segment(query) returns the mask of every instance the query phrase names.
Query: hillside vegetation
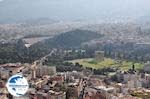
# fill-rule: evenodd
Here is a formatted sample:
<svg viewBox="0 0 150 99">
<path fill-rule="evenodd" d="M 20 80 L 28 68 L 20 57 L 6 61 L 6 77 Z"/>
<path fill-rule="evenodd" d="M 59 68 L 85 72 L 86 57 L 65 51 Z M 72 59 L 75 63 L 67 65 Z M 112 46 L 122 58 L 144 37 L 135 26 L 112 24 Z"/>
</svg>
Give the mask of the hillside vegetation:
<svg viewBox="0 0 150 99">
<path fill-rule="evenodd" d="M 59 48 L 70 48 L 79 47 L 81 44 L 89 41 L 92 40 L 102 37 L 102 35 L 96 33 L 96 32 L 84 30 L 73 30 L 75 31 L 71 31 L 64 33 L 63 33 L 54 37 L 54 38 L 49 39 L 44 42 L 44 44 L 50 47 Z"/>
</svg>

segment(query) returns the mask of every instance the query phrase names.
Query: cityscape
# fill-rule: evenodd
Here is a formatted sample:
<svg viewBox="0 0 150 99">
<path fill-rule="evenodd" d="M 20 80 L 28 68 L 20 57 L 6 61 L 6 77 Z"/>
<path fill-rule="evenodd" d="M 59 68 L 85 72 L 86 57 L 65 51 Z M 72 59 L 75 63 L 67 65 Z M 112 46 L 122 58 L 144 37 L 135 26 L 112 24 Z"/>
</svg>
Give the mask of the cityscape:
<svg viewBox="0 0 150 99">
<path fill-rule="evenodd" d="M 55 0 L 50 1 L 34 0 L 0 0 L 0 79 L 0 99 L 150 99 L 150 25 L 149 12 L 150 8 L 148 4 L 150 2 L 146 0 L 133 1 L 127 0 L 124 3 L 120 0 L 100 0 L 102 1 L 94 0 L 93 2 L 89 0 L 61 0 L 63 1 Z"/>
</svg>

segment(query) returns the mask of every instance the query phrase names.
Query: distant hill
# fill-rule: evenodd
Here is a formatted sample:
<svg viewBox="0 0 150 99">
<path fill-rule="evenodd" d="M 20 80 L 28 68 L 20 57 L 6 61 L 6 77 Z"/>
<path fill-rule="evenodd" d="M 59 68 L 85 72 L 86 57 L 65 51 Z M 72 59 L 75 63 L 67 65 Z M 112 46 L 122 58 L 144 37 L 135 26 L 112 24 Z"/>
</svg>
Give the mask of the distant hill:
<svg viewBox="0 0 150 99">
<path fill-rule="evenodd" d="M 61 48 L 68 48 L 75 47 L 79 47 L 82 43 L 87 42 L 94 39 L 102 37 L 103 36 L 97 33 L 92 31 L 82 30 L 74 30 L 72 31 L 68 31 L 70 32 L 63 33 L 54 37 L 54 38 L 49 39 L 44 42 L 45 44 L 43 45 L 46 45 L 50 47 Z"/>
<path fill-rule="evenodd" d="M 36 21 L 34 22 L 29 21 L 31 22 L 29 22 L 17 24 L 0 24 L 0 40 L 3 39 L 5 40 L 18 39 L 25 37 L 26 38 L 33 36 L 39 36 L 37 37 L 42 36 L 42 37 L 45 36 L 51 36 L 58 35 L 58 34 L 73 30 L 81 27 L 85 25 L 86 25 L 86 23 L 78 22 L 60 22 L 52 23 L 48 22 L 50 23 L 40 20 L 42 21 L 38 21 L 38 19 L 36 23 Z"/>
</svg>

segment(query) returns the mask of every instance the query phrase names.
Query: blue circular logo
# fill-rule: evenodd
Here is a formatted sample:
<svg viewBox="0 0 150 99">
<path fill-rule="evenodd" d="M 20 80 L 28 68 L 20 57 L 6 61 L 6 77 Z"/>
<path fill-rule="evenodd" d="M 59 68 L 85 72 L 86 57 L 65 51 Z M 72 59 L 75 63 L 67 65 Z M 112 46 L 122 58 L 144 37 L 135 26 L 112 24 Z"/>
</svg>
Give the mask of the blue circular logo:
<svg viewBox="0 0 150 99">
<path fill-rule="evenodd" d="M 18 74 L 14 75 L 8 79 L 8 81 L 6 85 L 7 88 L 11 95 L 18 97 L 23 96 L 28 90 L 29 86 L 27 81 L 22 75 Z"/>
</svg>

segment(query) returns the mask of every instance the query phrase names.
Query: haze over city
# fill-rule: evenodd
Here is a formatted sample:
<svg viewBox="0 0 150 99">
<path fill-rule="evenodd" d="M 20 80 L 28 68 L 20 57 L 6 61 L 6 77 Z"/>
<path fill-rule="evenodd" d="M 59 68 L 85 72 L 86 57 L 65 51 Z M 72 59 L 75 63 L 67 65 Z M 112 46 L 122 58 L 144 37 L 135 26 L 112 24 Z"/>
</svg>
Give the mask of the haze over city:
<svg viewBox="0 0 150 99">
<path fill-rule="evenodd" d="M 0 0 L 0 99 L 150 99 L 150 5 L 150 0 Z"/>
<path fill-rule="evenodd" d="M 149 7 L 150 1 L 148 0 L 1 0 L 0 3 L 0 22 L 12 22 L 29 20 L 33 19 L 44 18 L 49 18 L 53 20 L 69 21 L 76 20 L 124 20 L 141 20 L 145 17 L 147 19 L 150 15 L 150 5 Z"/>
</svg>

